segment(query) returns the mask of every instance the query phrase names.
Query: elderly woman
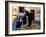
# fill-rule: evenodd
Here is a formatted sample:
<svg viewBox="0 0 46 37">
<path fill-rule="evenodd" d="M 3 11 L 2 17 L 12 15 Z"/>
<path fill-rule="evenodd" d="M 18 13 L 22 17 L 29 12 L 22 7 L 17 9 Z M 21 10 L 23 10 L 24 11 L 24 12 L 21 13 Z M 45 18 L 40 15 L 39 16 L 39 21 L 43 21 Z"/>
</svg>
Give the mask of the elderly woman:
<svg viewBox="0 0 46 37">
<path fill-rule="evenodd" d="M 22 23 L 24 24 L 26 24 L 26 17 L 25 10 L 23 14 L 24 15 L 19 15 L 19 18 L 16 25 L 16 29 L 20 28 L 18 29 L 20 30 Z"/>
</svg>

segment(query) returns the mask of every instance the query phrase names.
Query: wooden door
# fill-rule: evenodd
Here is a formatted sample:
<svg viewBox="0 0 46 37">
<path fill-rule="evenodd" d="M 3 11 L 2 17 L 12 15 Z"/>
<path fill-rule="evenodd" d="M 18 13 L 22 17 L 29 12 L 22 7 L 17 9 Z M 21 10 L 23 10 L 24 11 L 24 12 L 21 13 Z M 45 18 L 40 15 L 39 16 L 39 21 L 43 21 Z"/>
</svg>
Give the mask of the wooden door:
<svg viewBox="0 0 46 37">
<path fill-rule="evenodd" d="M 36 19 L 35 18 L 35 10 L 30 10 L 32 14 L 32 20 Z"/>
</svg>

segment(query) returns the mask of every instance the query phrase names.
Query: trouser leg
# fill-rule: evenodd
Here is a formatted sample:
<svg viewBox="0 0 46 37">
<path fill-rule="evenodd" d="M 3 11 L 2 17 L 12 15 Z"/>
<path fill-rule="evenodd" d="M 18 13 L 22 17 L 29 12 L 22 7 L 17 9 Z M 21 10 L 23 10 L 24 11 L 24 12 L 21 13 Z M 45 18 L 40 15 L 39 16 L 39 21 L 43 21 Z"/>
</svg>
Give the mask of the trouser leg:
<svg viewBox="0 0 46 37">
<path fill-rule="evenodd" d="M 31 26 L 32 22 L 31 18 L 29 17 L 28 16 L 29 21 L 29 25 L 27 26 Z"/>
</svg>

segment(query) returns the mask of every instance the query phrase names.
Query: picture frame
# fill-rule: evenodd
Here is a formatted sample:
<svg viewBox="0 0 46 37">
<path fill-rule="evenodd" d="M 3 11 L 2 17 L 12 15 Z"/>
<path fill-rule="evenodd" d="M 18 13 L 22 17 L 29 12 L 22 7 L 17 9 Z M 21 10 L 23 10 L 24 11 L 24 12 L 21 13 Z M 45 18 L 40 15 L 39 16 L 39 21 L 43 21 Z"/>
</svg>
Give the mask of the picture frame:
<svg viewBox="0 0 46 37">
<path fill-rule="evenodd" d="M 5 36 L 18 36 L 18 35 L 37 35 L 37 34 L 45 34 L 45 3 L 41 3 L 41 2 L 22 2 L 22 1 L 5 1 Z M 29 30 L 23 30 L 23 29 L 22 30 L 18 30 L 18 31 L 13 29 L 12 28 L 13 25 L 12 25 L 13 19 L 14 17 L 16 17 L 15 21 L 19 16 L 17 12 L 18 11 L 17 9 L 18 9 L 19 6 L 20 6 L 20 8 L 22 9 L 21 6 L 25 8 L 27 7 L 31 8 L 32 11 L 32 13 L 35 9 L 37 13 L 37 10 L 38 10 L 39 14 L 38 14 L 39 16 L 36 15 L 36 17 L 33 15 L 33 20 L 35 19 L 36 20 L 37 17 L 40 17 L 40 26 L 39 27 L 40 27 L 40 29 L 34 29 L 35 27 L 34 25 L 31 26 L 34 28 Z M 15 13 L 12 13 L 12 12 L 16 12 L 17 14 L 15 15 Z M 19 13 L 23 13 L 23 9 L 22 12 Z M 35 21 L 33 21 L 33 25 Z M 15 7 L 16 9 L 14 9 Z M 40 10 L 40 11 L 39 10 Z M 41 12 L 41 13 L 40 13 Z M 20 14 L 21 15 L 21 14 Z M 39 15 L 40 14 L 40 15 Z M 11 18 L 12 18 L 12 19 Z M 9 21 L 10 20 L 10 21 Z M 11 21 L 12 21 L 12 22 Z M 25 23 L 24 23 L 25 24 Z M 34 29 L 34 30 L 33 29 Z"/>
</svg>

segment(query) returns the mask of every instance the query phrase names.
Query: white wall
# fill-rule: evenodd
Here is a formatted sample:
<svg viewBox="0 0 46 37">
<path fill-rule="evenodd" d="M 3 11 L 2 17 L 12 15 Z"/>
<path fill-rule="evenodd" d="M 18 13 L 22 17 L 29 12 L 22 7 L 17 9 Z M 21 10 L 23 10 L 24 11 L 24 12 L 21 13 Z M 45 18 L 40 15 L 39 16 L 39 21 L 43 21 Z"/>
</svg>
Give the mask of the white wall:
<svg viewBox="0 0 46 37">
<path fill-rule="evenodd" d="M 5 3 L 4 2 L 5 2 L 5 0 L 0 0 L 0 37 L 5 37 L 5 20 L 4 19 L 5 19 Z M 46 34 L 39 34 L 39 35 L 12 36 L 12 37 L 46 37 Z M 46 0 L 21 0 L 21 1 L 29 1 L 29 2 L 43 2 L 46 3 Z M 18 1 L 18 0 L 17 1 Z M 19 0 L 20 1 L 20 0 Z M 46 6 L 46 5 L 45 5 Z M 46 8 L 45 9 L 46 9 Z M 45 13 L 46 14 L 46 13 Z M 46 15 L 45 16 L 46 16 Z M 46 25 L 45 25 L 46 26 Z"/>
<path fill-rule="evenodd" d="M 12 11 L 13 15 L 18 15 L 19 13 L 19 7 L 12 7 Z M 16 12 L 17 12 L 17 13 L 16 14 Z"/>
</svg>

